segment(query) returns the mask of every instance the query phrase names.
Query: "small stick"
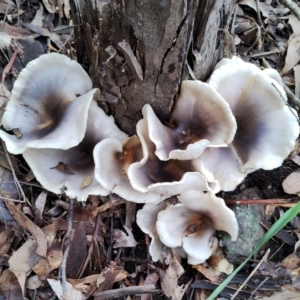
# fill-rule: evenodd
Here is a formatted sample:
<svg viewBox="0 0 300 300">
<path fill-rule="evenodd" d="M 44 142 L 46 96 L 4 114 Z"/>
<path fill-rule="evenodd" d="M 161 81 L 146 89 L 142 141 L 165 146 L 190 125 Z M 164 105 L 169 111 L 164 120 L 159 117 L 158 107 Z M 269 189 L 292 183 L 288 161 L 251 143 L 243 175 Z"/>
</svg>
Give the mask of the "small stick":
<svg viewBox="0 0 300 300">
<path fill-rule="evenodd" d="M 231 298 L 230 300 L 233 300 L 242 289 L 244 287 L 254 274 L 263 262 L 266 261 L 268 256 L 270 252 L 270 249 L 268 249 L 265 254 L 257 265 L 251 273 L 244 282 L 235 293 Z"/>
<path fill-rule="evenodd" d="M 295 198 L 279 199 L 249 199 L 231 200 L 229 199 L 225 200 L 225 203 L 229 205 L 243 205 L 254 204 L 271 205 L 275 205 L 286 204 L 297 203 L 299 202 L 299 198 L 297 197 L 293 197 Z"/>
<path fill-rule="evenodd" d="M 25 194 L 16 176 L 11 160 L 7 151 L 6 146 L 3 140 L 2 139 L 2 143 L 6 158 L 10 166 L 14 179 L 15 183 L 17 186 L 23 198 L 23 203 L 25 200 L 30 207 L 32 206 L 25 195 Z"/>
<path fill-rule="evenodd" d="M 65 246 L 65 249 L 63 254 L 62 261 L 59 272 L 59 277 L 61 274 L 61 279 L 63 290 L 63 295 L 66 296 L 67 296 L 67 290 L 66 269 L 66 265 L 69 251 L 70 247 L 70 239 L 72 230 L 73 216 L 73 199 L 70 199 L 69 217 L 68 224 L 68 228 L 66 233 L 64 242 Z"/>
<path fill-rule="evenodd" d="M 280 2 L 281 2 L 294 13 L 296 17 L 300 20 L 300 10 L 298 5 L 292 1 L 290 0 L 280 0 Z"/>
</svg>

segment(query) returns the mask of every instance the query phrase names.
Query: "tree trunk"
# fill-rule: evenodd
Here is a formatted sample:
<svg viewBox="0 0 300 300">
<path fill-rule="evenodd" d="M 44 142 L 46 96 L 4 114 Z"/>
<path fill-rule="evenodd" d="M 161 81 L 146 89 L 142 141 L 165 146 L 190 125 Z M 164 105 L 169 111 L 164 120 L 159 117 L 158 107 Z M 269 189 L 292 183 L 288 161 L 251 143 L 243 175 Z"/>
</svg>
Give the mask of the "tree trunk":
<svg viewBox="0 0 300 300">
<path fill-rule="evenodd" d="M 203 0 L 139 0 L 72 0 L 71 7 L 75 28 L 75 45 L 78 61 L 86 68 L 92 79 L 95 87 L 99 87 L 102 93 L 100 103 L 107 113 L 113 115 L 120 128 L 129 134 L 134 134 L 137 121 L 142 118 L 142 107 L 147 103 L 151 105 L 161 121 L 168 122 L 171 110 L 180 90 L 180 82 L 189 76 L 205 81 L 209 76 L 215 64 L 224 54 L 223 35 L 227 32 L 230 16 L 234 6 L 234 1 L 226 0 L 221 1 Z"/>
</svg>

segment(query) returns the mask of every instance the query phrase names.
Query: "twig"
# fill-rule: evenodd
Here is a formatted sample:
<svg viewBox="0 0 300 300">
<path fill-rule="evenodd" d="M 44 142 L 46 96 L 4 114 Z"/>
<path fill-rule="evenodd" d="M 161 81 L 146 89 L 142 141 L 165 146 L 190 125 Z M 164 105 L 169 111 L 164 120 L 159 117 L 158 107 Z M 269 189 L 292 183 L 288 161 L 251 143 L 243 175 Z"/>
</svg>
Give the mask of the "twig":
<svg viewBox="0 0 300 300">
<path fill-rule="evenodd" d="M 82 275 L 85 270 L 86 267 L 90 259 L 94 249 L 94 241 L 96 241 L 97 240 L 100 223 L 100 215 L 98 215 L 96 221 L 95 227 L 94 228 L 94 232 L 92 237 L 92 241 L 89 248 L 87 255 L 76 277 L 77 278 L 81 278 Z M 101 268 L 101 265 L 100 266 Z"/>
<path fill-rule="evenodd" d="M 225 200 L 225 203 L 229 205 L 243 205 L 254 204 L 271 205 L 275 205 L 286 204 L 297 203 L 299 202 L 299 198 L 297 197 L 293 197 L 295 198 L 279 199 L 249 199 L 231 200 Z"/>
<path fill-rule="evenodd" d="M 70 199 L 69 217 L 68 224 L 68 229 L 66 233 L 64 242 L 65 248 L 62 259 L 62 261 L 59 272 L 59 276 L 61 276 L 61 280 L 63 289 L 63 295 L 66 296 L 67 296 L 67 288 L 66 271 L 66 267 L 68 255 L 70 247 L 70 239 L 72 230 L 73 216 L 73 199 Z"/>
<path fill-rule="evenodd" d="M 72 29 L 69 36 L 57 52 L 58 53 L 60 53 L 65 46 L 69 41 L 73 35 L 74 31 L 74 29 Z"/>
<path fill-rule="evenodd" d="M 25 194 L 16 176 L 11 160 L 7 151 L 6 146 L 3 140 L 2 139 L 2 143 L 6 158 L 10 166 L 14 179 L 15 183 L 17 186 L 23 198 L 23 201 L 26 201 L 30 207 L 32 206 L 25 195 Z"/>
<path fill-rule="evenodd" d="M 256 57 L 265 56 L 273 54 L 278 54 L 282 52 L 279 50 L 273 50 L 271 51 L 256 53 L 248 56 L 252 58 Z"/>
<path fill-rule="evenodd" d="M 251 278 L 263 262 L 266 261 L 268 256 L 270 252 L 270 249 L 268 249 L 265 254 L 257 265 L 247 278 L 244 282 L 235 293 L 230 299 L 231 300 L 233 300 L 237 295 L 243 288 Z"/>
<path fill-rule="evenodd" d="M 280 2 L 281 2 L 292 11 L 299 20 L 300 20 L 300 9 L 298 5 L 292 1 L 290 0 L 280 0 Z"/>
<path fill-rule="evenodd" d="M 251 291 L 251 297 L 248 299 L 252 298 L 252 297 L 261 286 L 271 277 L 266 277 L 255 289 L 252 293 Z"/>
<path fill-rule="evenodd" d="M 95 300 L 102 300 L 112 298 L 123 297 L 127 295 L 145 294 L 150 293 L 156 293 L 161 292 L 161 290 L 155 289 L 155 285 L 153 284 L 148 284 L 150 285 L 138 286 L 132 286 L 116 289 L 109 290 L 100 292 L 99 293 L 95 293 Z"/>
<path fill-rule="evenodd" d="M 259 5 L 259 0 L 256 0 L 256 6 L 257 12 L 258 22 L 260 26 L 264 28 L 263 23 L 261 17 Z"/>
<path fill-rule="evenodd" d="M 287 95 L 288 99 L 294 103 L 299 109 L 300 107 L 300 99 L 289 89 L 290 88 L 286 86 L 288 85 L 283 84 L 283 87 Z"/>
</svg>

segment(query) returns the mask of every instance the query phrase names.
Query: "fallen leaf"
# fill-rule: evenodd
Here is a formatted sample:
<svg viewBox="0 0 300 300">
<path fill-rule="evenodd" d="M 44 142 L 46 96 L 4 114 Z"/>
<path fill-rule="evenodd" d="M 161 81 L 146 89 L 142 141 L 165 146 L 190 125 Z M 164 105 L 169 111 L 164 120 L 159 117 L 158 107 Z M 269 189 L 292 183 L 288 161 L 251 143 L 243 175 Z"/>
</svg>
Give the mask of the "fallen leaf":
<svg viewBox="0 0 300 300">
<path fill-rule="evenodd" d="M 43 190 L 37 198 L 35 202 L 35 222 L 38 226 L 42 226 L 44 223 L 43 217 L 42 216 L 46 202 L 48 193 L 44 191 Z"/>
<path fill-rule="evenodd" d="M 24 215 L 16 205 L 12 201 L 8 200 L 4 200 L 6 206 L 12 215 L 15 220 L 21 228 L 30 232 L 35 239 L 37 244 L 36 250 L 36 254 L 37 254 L 43 257 L 46 257 L 47 247 L 47 241 L 44 233 L 41 228 L 40 228 L 33 223 L 28 217 Z"/>
<path fill-rule="evenodd" d="M 289 21 L 288 22 L 291 26 L 293 30 L 293 32 L 296 36 L 299 35 L 300 35 L 300 22 L 298 18 L 293 14 L 292 13 L 289 17 Z"/>
<path fill-rule="evenodd" d="M 57 12 L 56 11 L 57 1 L 55 0 L 43 0 L 43 2 L 45 6 L 48 11 L 48 12 L 53 14 Z"/>
<path fill-rule="evenodd" d="M 146 278 L 143 285 L 156 284 L 159 278 L 159 274 L 155 272 L 151 273 L 149 273 Z M 142 294 L 141 296 L 141 300 L 151 300 L 152 298 L 152 294 Z"/>
<path fill-rule="evenodd" d="M 44 14 L 43 16 L 44 8 L 42 4 L 40 4 L 39 7 L 38 11 L 37 9 L 36 11 L 34 19 L 31 21 L 31 25 L 32 24 L 35 26 L 41 27 L 43 26 Z"/>
<path fill-rule="evenodd" d="M 162 247 L 162 252 L 165 262 L 169 267 L 165 270 L 160 269 L 159 273 L 160 275 L 161 287 L 167 297 L 171 297 L 172 300 L 181 300 L 185 292 L 190 285 L 192 280 L 188 282 L 184 287 L 184 285 L 178 286 L 178 278 L 184 273 L 184 269 L 174 255 L 166 247 Z"/>
<path fill-rule="evenodd" d="M 81 184 L 80 188 L 82 189 L 89 186 L 91 184 L 93 180 L 91 176 L 89 175 L 88 175 Z"/>
<path fill-rule="evenodd" d="M 114 240 L 115 242 L 113 246 L 113 248 L 128 247 L 135 247 L 137 244 L 136 240 L 135 240 L 133 235 L 130 229 L 124 225 L 124 229 L 126 230 L 126 233 L 123 231 L 119 229 L 115 229 L 113 235 Z"/>
<path fill-rule="evenodd" d="M 37 275 L 33 275 L 35 276 L 30 277 L 27 282 L 27 286 L 25 286 L 29 289 L 35 290 L 35 289 L 39 288 L 43 284 L 42 282 Z"/>
<path fill-rule="evenodd" d="M 295 253 L 293 253 L 284 258 L 280 264 L 281 267 L 287 269 L 292 269 L 296 268 L 300 266 L 300 257 Z"/>
<path fill-rule="evenodd" d="M 13 240 L 15 235 L 13 230 L 9 229 L 6 230 L 1 232 L 0 235 L 0 258 L 7 253 Z"/>
<path fill-rule="evenodd" d="M 62 252 L 62 247 L 61 242 L 57 242 L 54 242 L 49 248 L 47 252 L 47 259 L 49 263 L 50 269 L 50 271 L 49 272 L 60 267 L 62 260 L 63 253 Z"/>
<path fill-rule="evenodd" d="M 0 13 L 3 14 L 11 14 L 16 8 L 16 6 L 14 2 L 10 0 L 2 0 L 0 3 Z"/>
<path fill-rule="evenodd" d="M 23 299 L 22 289 L 21 288 L 17 278 L 10 270 L 6 269 L 7 270 L 4 270 L 0 277 L 0 283 L 1 299 L 11 300 L 22 299 Z"/>
<path fill-rule="evenodd" d="M 68 282 L 66 283 L 68 298 L 64 297 L 63 294 L 63 288 L 61 282 L 57 280 L 53 279 L 47 279 L 48 282 L 58 298 L 61 300 L 71 299 L 74 300 L 84 300 L 86 299 L 82 293 L 76 289 Z"/>
<path fill-rule="evenodd" d="M 271 296 L 267 296 L 267 297 L 260 298 L 260 300 L 293 300 L 300 299 L 300 292 L 285 290 L 281 290 L 283 291 L 275 293 Z"/>
<path fill-rule="evenodd" d="M 298 195 L 296 194 L 300 193 L 300 172 L 298 171 L 292 173 L 283 181 L 282 186 L 284 190 L 284 192 L 289 194 L 293 194 Z"/>
<path fill-rule="evenodd" d="M 9 260 L 9 270 L 15 274 L 21 287 L 23 294 L 24 296 L 25 294 L 25 283 L 27 274 L 38 261 L 40 257 L 36 254 L 36 252 L 37 244 L 35 240 L 31 238 L 30 238 L 16 251 L 15 251 Z"/>
<path fill-rule="evenodd" d="M 102 205 L 91 212 L 93 216 L 97 216 L 98 214 L 103 212 L 109 209 L 118 205 L 123 204 L 127 201 L 124 200 L 117 200 L 119 201 L 112 202 L 108 202 Z"/>
<path fill-rule="evenodd" d="M 208 279 L 213 283 L 220 283 L 220 279 L 218 275 L 214 272 L 211 270 L 201 265 L 193 265 L 195 266 L 191 266 Z"/>
<path fill-rule="evenodd" d="M 296 36 L 292 35 L 290 38 L 288 46 L 288 48 L 285 61 L 285 65 L 281 72 L 280 73 L 281 75 L 286 73 L 292 69 L 300 60 L 300 35 Z"/>
</svg>

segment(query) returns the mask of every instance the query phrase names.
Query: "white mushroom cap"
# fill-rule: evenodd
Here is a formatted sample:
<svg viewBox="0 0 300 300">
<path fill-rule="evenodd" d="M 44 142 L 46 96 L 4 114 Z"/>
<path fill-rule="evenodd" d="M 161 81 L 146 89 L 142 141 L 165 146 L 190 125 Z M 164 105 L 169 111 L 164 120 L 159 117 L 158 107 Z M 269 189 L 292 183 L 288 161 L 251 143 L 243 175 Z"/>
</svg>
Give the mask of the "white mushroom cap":
<svg viewBox="0 0 300 300">
<path fill-rule="evenodd" d="M 101 108 L 98 107 L 95 101 L 92 101 L 90 106 L 85 136 L 81 143 L 74 147 L 67 150 L 55 149 L 41 149 L 27 148 L 23 155 L 36 177 L 43 187 L 54 193 L 61 194 L 65 187 L 65 194 L 74 199 L 76 196 L 79 201 L 83 201 L 87 199 L 88 195 L 108 195 L 109 191 L 101 186 L 94 176 L 94 167 L 93 150 L 96 144 L 101 140 L 107 137 L 113 137 L 122 140 L 128 136 L 117 128 L 113 118 L 106 115 Z M 77 120 L 81 116 L 72 116 Z"/>
<path fill-rule="evenodd" d="M 145 204 L 143 208 L 137 212 L 136 219 L 137 224 L 144 233 L 148 234 L 151 238 L 151 242 L 149 248 L 149 252 L 154 262 L 158 261 L 163 259 L 162 254 L 162 244 L 159 238 L 156 228 L 157 214 L 166 207 L 166 203 L 162 202 L 158 205 L 152 204 Z"/>
<path fill-rule="evenodd" d="M 206 147 L 224 147 L 232 141 L 236 130 L 236 123 L 228 105 L 222 98 L 209 84 L 199 81 L 183 81 L 181 85 L 181 91 L 171 116 L 171 127 L 164 126 L 158 119 L 149 105 L 145 105 L 143 109 L 143 114 L 148 123 L 149 133 L 150 138 L 156 147 L 155 154 L 162 160 L 174 159 L 187 160 L 199 157 Z"/>
<path fill-rule="evenodd" d="M 23 69 L 15 83 L 8 103 L 2 119 L 2 123 L 5 129 L 9 131 L 17 128 L 22 135 L 21 139 L 0 130 L 0 136 L 6 143 L 8 151 L 14 154 L 19 154 L 25 151 L 26 147 L 37 148 L 52 148 L 67 149 L 77 145 L 83 138 L 86 129 L 86 125 L 89 106 L 91 101 L 91 97 L 82 96 L 92 89 L 92 84 L 91 80 L 87 74 L 78 63 L 63 55 L 53 53 L 40 56 L 38 59 L 32 61 Z M 73 117 L 80 114 L 80 118 Z"/>
<path fill-rule="evenodd" d="M 213 72 L 209 82 L 221 95 L 228 103 L 236 119 L 238 125 L 236 134 L 232 143 L 232 148 L 235 152 L 241 164 L 240 171 L 248 173 L 260 168 L 268 170 L 279 167 L 294 147 L 295 141 L 299 134 L 299 127 L 294 110 L 286 105 L 286 95 L 284 91 L 278 83 L 254 65 L 247 63 L 239 63 L 237 64 L 226 64 Z M 234 88 L 229 88 L 234 82 Z"/>
<path fill-rule="evenodd" d="M 136 190 L 130 184 L 127 174 L 127 170 L 130 164 L 141 160 L 143 155 L 142 148 L 139 138 L 137 136 L 133 136 L 122 141 L 112 138 L 107 138 L 98 143 L 94 149 L 95 173 L 95 178 L 101 185 L 112 193 L 115 193 L 127 200 L 138 203 L 158 203 L 162 200 L 160 194 L 150 192 L 148 193 L 143 193 Z"/>
<path fill-rule="evenodd" d="M 155 146 L 149 137 L 148 130 L 147 120 L 143 119 L 137 123 L 137 133 L 141 141 L 143 152 L 143 157 L 141 161 L 134 163 L 129 166 L 127 174 L 130 182 L 133 188 L 143 193 L 152 192 L 161 194 L 164 198 L 179 194 L 187 190 L 192 189 L 206 191 L 212 191 L 216 192 L 219 191 L 219 184 L 215 181 L 208 183 L 204 177 L 199 172 L 195 172 L 193 167 L 191 161 L 182 161 L 176 160 L 160 161 L 155 154 Z"/>
<path fill-rule="evenodd" d="M 165 210 L 160 211 L 157 216 L 156 229 L 162 243 L 169 247 L 178 247 L 182 246 L 187 255 L 189 265 L 190 264 L 199 264 L 204 262 L 212 253 L 211 245 L 210 241 L 215 231 L 209 219 L 190 210 L 182 204 L 181 203 L 174 205 L 168 205 Z"/>
<path fill-rule="evenodd" d="M 203 262 L 212 254 L 211 243 L 211 238 L 216 230 L 222 230 L 227 232 L 231 235 L 232 240 L 236 240 L 238 232 L 238 225 L 234 213 L 227 207 L 222 199 L 217 197 L 209 192 L 205 194 L 198 191 L 188 191 L 177 197 L 182 203 L 167 206 L 165 209 L 158 213 L 156 225 L 156 229 L 159 235 L 161 242 L 167 246 L 172 247 L 178 247 L 182 246 L 187 255 L 189 264 L 198 264 Z"/>
<path fill-rule="evenodd" d="M 229 147 L 215 148 L 209 148 L 205 149 L 202 155 L 198 159 L 193 160 L 193 164 L 194 168 L 198 171 L 209 181 L 217 180 L 220 185 L 220 189 L 224 191 L 231 191 L 235 190 L 237 186 L 243 181 L 247 174 L 240 171 L 239 172 L 240 164 L 236 156 L 232 150 L 230 145 Z"/>
</svg>

